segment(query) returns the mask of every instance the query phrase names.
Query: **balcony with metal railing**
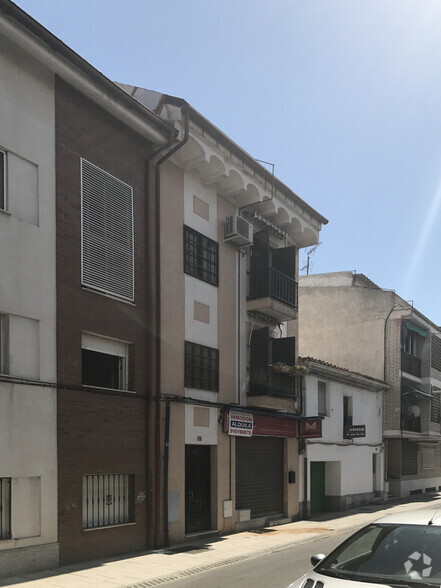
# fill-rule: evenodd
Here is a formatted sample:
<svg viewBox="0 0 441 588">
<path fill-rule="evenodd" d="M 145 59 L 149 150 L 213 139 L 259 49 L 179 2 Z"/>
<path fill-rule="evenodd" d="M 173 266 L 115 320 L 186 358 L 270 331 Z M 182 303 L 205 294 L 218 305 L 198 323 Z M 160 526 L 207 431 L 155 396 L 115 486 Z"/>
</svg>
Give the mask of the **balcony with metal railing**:
<svg viewBox="0 0 441 588">
<path fill-rule="evenodd" d="M 421 378 L 421 359 L 404 351 L 401 351 L 401 370 L 404 372 L 416 377 Z"/>
<path fill-rule="evenodd" d="M 263 267 L 250 272 L 250 293 L 246 310 L 260 312 L 280 321 L 284 321 L 293 319 L 297 317 L 298 299 L 298 285 L 297 281 L 283 273 L 271 267 Z"/>
<path fill-rule="evenodd" d="M 300 398 L 302 386 L 302 376 L 283 373 L 279 373 L 273 370 L 272 366 L 259 367 L 251 368 L 250 373 L 250 382 L 248 395 L 255 397 L 269 397 L 283 399 L 292 401 Z"/>
</svg>

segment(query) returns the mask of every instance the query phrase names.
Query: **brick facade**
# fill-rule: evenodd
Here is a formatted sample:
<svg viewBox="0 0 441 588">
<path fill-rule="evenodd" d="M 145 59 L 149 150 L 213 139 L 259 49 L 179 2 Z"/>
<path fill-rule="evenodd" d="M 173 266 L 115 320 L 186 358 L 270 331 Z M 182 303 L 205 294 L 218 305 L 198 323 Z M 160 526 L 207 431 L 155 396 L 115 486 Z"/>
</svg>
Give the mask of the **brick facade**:
<svg viewBox="0 0 441 588">
<path fill-rule="evenodd" d="M 146 222 L 147 218 L 147 159 L 151 148 L 149 144 L 59 79 L 56 83 L 57 250 L 57 287 L 58 421 L 59 518 L 60 564 L 141 549 L 150 544 L 151 532 L 151 436 L 149 424 L 150 370 L 150 309 L 148 295 Z M 135 302 L 131 304 L 81 287 L 81 205 L 80 160 L 81 156 L 133 187 L 134 200 L 135 270 Z M 135 523 L 107 528 L 84 531 L 82 525 L 82 475 L 101 474 L 135 474 Z M 82 391 L 81 338 L 83 331 L 129 343 L 129 393 Z"/>
</svg>

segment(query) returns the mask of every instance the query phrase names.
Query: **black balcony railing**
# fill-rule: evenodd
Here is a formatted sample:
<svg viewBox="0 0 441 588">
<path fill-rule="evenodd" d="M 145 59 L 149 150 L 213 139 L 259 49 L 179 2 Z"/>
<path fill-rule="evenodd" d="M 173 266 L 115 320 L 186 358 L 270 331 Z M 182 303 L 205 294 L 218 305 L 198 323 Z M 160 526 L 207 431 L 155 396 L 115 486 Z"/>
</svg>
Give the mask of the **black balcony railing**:
<svg viewBox="0 0 441 588">
<path fill-rule="evenodd" d="M 409 354 L 402 350 L 401 355 L 401 367 L 402 371 L 417 377 L 421 377 L 421 359 Z"/>
<path fill-rule="evenodd" d="M 402 429 L 406 431 L 417 432 L 421 432 L 421 419 L 418 415 L 418 417 L 407 416 L 403 416 L 402 419 Z"/>
<path fill-rule="evenodd" d="M 302 384 L 302 376 L 279 373 L 274 371 L 270 365 L 266 367 L 251 368 L 250 379 L 249 395 L 254 396 L 271 396 L 296 399 L 300 395 Z"/>
<path fill-rule="evenodd" d="M 294 279 L 271 267 L 266 267 L 260 269 L 251 271 L 250 278 L 250 299 L 253 300 L 267 297 L 271 297 L 280 301 L 296 309 L 298 304 L 298 284 Z"/>
</svg>

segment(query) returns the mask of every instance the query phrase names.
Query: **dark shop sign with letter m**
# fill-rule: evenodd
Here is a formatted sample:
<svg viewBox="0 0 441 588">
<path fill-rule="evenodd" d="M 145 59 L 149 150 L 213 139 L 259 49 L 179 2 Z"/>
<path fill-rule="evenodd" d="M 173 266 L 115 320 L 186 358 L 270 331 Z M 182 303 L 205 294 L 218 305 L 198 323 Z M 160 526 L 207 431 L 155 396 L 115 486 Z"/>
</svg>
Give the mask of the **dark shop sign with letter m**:
<svg viewBox="0 0 441 588">
<path fill-rule="evenodd" d="M 366 437 L 366 425 L 352 425 L 348 426 L 344 426 L 344 438 L 348 439 L 362 437 Z"/>
</svg>

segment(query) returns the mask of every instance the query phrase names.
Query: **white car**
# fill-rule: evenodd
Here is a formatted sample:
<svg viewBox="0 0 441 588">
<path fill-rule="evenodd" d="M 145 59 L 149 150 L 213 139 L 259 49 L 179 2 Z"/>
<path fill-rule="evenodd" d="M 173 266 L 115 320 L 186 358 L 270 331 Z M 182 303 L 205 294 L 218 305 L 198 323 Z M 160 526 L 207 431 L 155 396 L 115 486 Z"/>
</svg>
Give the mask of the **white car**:
<svg viewBox="0 0 441 588">
<path fill-rule="evenodd" d="M 327 557 L 321 554 L 312 557 L 311 562 L 315 567 L 301 578 L 293 583 L 287 588 L 349 588 L 359 586 L 377 588 L 386 586 L 408 588 L 432 588 L 441 586 L 441 509 L 421 509 L 419 510 L 386 516 L 366 526 L 352 535 L 331 552 Z"/>
</svg>

